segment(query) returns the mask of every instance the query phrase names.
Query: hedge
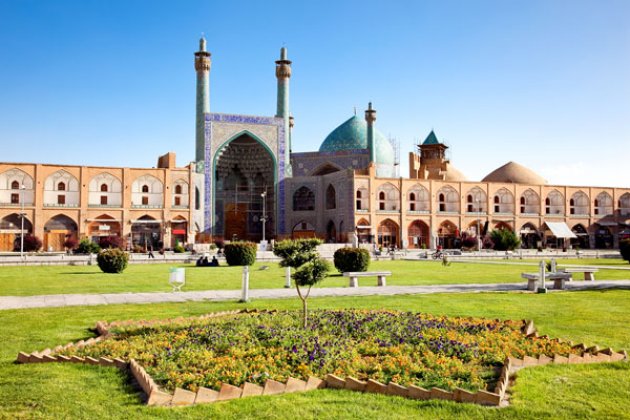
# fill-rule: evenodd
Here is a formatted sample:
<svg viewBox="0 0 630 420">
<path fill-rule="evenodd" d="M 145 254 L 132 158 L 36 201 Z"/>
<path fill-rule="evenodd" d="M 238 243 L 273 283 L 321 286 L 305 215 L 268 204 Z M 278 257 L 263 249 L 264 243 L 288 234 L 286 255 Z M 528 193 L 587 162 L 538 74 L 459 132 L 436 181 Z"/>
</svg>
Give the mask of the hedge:
<svg viewBox="0 0 630 420">
<path fill-rule="evenodd" d="M 250 242 L 236 242 L 225 245 L 224 252 L 227 264 L 231 266 L 248 266 L 254 264 L 256 258 L 257 244 Z"/>
<path fill-rule="evenodd" d="M 120 273 L 124 271 L 128 264 L 129 255 L 125 252 L 118 248 L 109 248 L 104 250 L 100 251 L 97 257 L 97 262 L 99 267 L 103 272 L 108 273 Z"/>
<path fill-rule="evenodd" d="M 370 261 L 370 256 L 368 250 L 361 248 L 343 247 L 334 252 L 334 264 L 338 271 L 342 273 L 345 272 L 362 272 L 367 271 Z"/>
</svg>

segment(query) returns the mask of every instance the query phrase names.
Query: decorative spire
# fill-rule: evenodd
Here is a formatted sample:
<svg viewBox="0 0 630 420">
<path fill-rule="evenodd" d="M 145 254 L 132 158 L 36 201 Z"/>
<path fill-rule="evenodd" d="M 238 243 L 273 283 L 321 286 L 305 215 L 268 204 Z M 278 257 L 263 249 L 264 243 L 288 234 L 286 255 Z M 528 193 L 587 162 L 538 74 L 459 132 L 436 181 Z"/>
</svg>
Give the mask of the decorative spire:
<svg viewBox="0 0 630 420">
<path fill-rule="evenodd" d="M 368 108 L 365 112 L 365 119 L 367 123 L 367 147 L 369 154 L 370 164 L 376 161 L 375 141 L 374 136 L 374 130 L 373 125 L 376 120 L 376 111 L 372 107 L 372 103 L 369 101 Z"/>
<path fill-rule="evenodd" d="M 206 40 L 203 33 L 199 41 L 199 51 L 204 52 L 206 51 Z"/>
<path fill-rule="evenodd" d="M 276 60 L 276 76 L 278 79 L 289 78 L 291 77 L 291 61 L 287 59 L 287 48 L 282 46 L 280 56 L 280 60 Z"/>
</svg>

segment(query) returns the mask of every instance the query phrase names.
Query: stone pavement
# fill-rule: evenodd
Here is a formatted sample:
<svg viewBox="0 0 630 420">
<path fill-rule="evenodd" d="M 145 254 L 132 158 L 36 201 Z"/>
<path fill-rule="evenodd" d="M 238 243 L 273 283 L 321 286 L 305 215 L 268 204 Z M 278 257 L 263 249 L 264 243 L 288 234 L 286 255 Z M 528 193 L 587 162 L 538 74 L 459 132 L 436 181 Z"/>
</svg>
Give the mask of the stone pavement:
<svg viewBox="0 0 630 420">
<path fill-rule="evenodd" d="M 137 304 L 167 302 L 207 301 L 235 301 L 241 298 L 241 290 L 208 290 L 206 291 L 176 292 L 117 293 L 107 294 L 79 294 L 24 296 L 0 296 L 0 310 L 49 307 L 106 305 L 111 304 Z M 417 286 L 388 286 L 384 287 L 368 286 L 353 288 L 342 287 L 330 288 L 314 288 L 311 293 L 312 297 L 387 295 L 450 293 L 466 293 L 485 292 L 526 291 L 527 283 L 501 283 L 497 284 L 460 284 Z M 615 281 L 572 281 L 566 283 L 566 289 L 570 291 L 582 290 L 615 289 L 630 289 L 630 280 L 617 280 Z M 292 298 L 297 297 L 295 289 L 288 289 L 250 289 L 249 294 L 251 299 L 269 299 Z"/>
</svg>

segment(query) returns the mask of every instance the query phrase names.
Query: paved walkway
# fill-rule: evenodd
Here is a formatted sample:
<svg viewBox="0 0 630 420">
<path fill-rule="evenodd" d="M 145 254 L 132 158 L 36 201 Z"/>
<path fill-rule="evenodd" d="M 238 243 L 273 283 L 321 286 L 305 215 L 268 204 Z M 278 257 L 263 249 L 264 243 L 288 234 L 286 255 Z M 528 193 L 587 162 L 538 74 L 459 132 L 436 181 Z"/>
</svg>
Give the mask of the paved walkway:
<svg viewBox="0 0 630 420">
<path fill-rule="evenodd" d="M 159 292 L 137 293 L 93 294 L 75 294 L 28 296 L 23 297 L 9 296 L 0 296 L 0 310 L 49 307 L 106 305 L 111 304 L 137 304 L 166 302 L 207 301 L 233 301 L 241 298 L 241 290 L 209 290 L 171 293 Z M 499 292 L 510 291 L 525 291 L 527 285 L 523 283 L 501 283 L 497 284 L 459 284 L 445 285 L 411 286 L 363 287 L 353 288 L 338 287 L 334 288 L 314 288 L 311 293 L 311 297 L 387 295 L 451 293 Z M 574 281 L 565 283 L 568 291 L 595 289 L 630 289 L 630 280 L 618 280 L 614 281 Z M 251 299 L 269 299 L 296 298 L 296 292 L 294 288 L 288 289 L 251 289 L 249 294 Z"/>
</svg>

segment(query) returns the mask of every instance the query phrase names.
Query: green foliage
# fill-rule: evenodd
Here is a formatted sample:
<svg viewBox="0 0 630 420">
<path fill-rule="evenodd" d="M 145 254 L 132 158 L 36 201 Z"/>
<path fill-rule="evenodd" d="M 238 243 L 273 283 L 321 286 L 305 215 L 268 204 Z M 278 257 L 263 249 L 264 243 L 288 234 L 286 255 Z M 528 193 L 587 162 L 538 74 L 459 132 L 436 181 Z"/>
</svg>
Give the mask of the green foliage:
<svg viewBox="0 0 630 420">
<path fill-rule="evenodd" d="M 274 254 L 283 260 L 279 263 L 283 267 L 287 267 L 298 268 L 304 264 L 319 257 L 315 248 L 323 242 L 319 239 L 315 238 L 309 238 L 311 239 L 285 240 L 276 243 L 273 252 Z"/>
<path fill-rule="evenodd" d="M 101 250 L 100 246 L 96 243 L 93 242 L 86 238 L 84 238 L 79 242 L 78 246 L 75 251 L 75 253 L 80 254 L 88 254 L 97 253 Z"/>
<path fill-rule="evenodd" d="M 322 281 L 330 270 L 330 265 L 327 261 L 320 258 L 317 258 L 312 261 L 307 262 L 298 268 L 292 277 L 297 285 L 302 286 L 312 286 Z"/>
<path fill-rule="evenodd" d="M 124 271 L 128 264 L 129 257 L 127 253 L 117 248 L 111 248 L 100 251 L 97 257 L 97 262 L 100 269 L 105 273 L 121 273 Z"/>
<path fill-rule="evenodd" d="M 249 266 L 255 263 L 256 259 L 257 244 L 250 242 L 236 242 L 225 245 L 224 252 L 226 260 L 228 265 L 233 266 L 237 265 L 240 266 Z"/>
<path fill-rule="evenodd" d="M 630 263 L 630 239 L 620 240 L 620 251 L 622 258 Z"/>
<path fill-rule="evenodd" d="M 494 229 L 490 235 L 491 239 L 494 244 L 494 250 L 513 250 L 520 246 L 521 241 L 515 233 L 508 229 Z"/>
<path fill-rule="evenodd" d="M 186 251 L 184 247 L 184 246 L 179 243 L 177 243 L 175 247 L 173 249 L 174 253 L 184 253 Z"/>
<path fill-rule="evenodd" d="M 361 248 L 343 247 L 334 252 L 334 266 L 340 273 L 347 272 L 365 272 L 369 268 L 370 258 L 369 252 L 365 249 Z"/>
</svg>

